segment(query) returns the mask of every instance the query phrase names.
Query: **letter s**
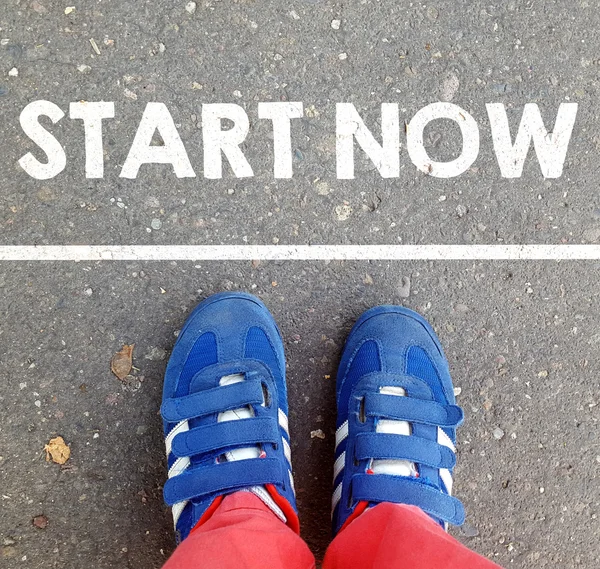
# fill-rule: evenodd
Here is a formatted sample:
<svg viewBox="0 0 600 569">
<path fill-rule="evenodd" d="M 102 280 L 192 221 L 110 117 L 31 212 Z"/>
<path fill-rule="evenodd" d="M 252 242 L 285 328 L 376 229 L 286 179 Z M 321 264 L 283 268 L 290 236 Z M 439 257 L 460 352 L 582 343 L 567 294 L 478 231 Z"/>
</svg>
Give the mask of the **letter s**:
<svg viewBox="0 0 600 569">
<path fill-rule="evenodd" d="M 39 117 L 43 115 L 48 117 L 55 124 L 64 117 L 64 112 L 56 105 L 48 101 L 40 100 L 31 103 L 24 108 L 20 116 L 20 122 L 23 132 L 44 151 L 48 158 L 48 163 L 42 163 L 35 158 L 32 153 L 28 153 L 19 160 L 21 167 L 32 177 L 41 180 L 49 179 L 54 177 L 64 170 L 66 163 L 66 156 L 63 148 L 56 138 L 45 129 L 38 121 Z"/>
</svg>

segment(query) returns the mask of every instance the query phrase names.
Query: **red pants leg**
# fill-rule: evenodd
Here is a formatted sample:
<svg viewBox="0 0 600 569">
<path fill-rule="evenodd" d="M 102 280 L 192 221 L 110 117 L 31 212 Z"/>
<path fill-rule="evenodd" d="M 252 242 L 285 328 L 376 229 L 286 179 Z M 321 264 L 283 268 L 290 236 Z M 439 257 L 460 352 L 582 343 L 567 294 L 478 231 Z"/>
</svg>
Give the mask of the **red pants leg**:
<svg viewBox="0 0 600 569">
<path fill-rule="evenodd" d="M 417 507 L 387 503 L 383 503 L 366 511 L 339 533 L 328 549 L 324 560 L 323 569 L 499 569 L 498 565 L 471 551 L 457 541 Z"/>
<path fill-rule="evenodd" d="M 238 492 L 225 497 L 211 518 L 195 529 L 180 545 L 162 569 L 314 569 L 316 561 L 304 541 L 291 529 L 278 519 L 264 503 L 255 495 L 247 492 Z"/>
<path fill-rule="evenodd" d="M 367 511 L 354 521 L 335 538 L 328 550 L 322 569 L 498 569 L 497 565 L 469 550 L 450 536 L 418 508 L 385 503 Z M 170 558 L 162 569 L 314 569 L 314 558 L 301 538 L 283 523 L 253 494 L 240 492 L 226 497 L 210 519 L 191 533 Z"/>
</svg>

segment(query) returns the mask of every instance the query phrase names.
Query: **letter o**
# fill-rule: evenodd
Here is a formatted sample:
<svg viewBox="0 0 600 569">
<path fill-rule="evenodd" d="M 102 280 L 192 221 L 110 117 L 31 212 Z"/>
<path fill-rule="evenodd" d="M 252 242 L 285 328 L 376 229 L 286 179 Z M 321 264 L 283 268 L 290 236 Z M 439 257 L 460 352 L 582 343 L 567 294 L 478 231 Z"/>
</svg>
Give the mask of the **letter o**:
<svg viewBox="0 0 600 569">
<path fill-rule="evenodd" d="M 411 160 L 419 170 L 434 177 L 443 178 L 449 178 L 458 176 L 466 171 L 476 160 L 479 152 L 480 139 L 478 125 L 471 115 L 458 106 L 450 103 L 438 102 L 429 105 L 418 111 L 410 122 L 407 129 L 407 149 Z M 449 162 L 438 162 L 431 160 L 425 149 L 423 138 L 425 126 L 432 121 L 443 118 L 455 121 L 460 128 L 463 140 L 463 146 L 461 154 L 458 158 Z"/>
</svg>

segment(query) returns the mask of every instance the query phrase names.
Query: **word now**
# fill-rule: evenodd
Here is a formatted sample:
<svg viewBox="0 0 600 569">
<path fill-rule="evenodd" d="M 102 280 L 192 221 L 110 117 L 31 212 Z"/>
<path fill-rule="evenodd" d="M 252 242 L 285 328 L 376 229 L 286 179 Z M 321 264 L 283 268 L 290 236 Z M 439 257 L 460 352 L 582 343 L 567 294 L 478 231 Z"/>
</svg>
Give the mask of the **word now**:
<svg viewBox="0 0 600 569">
<path fill-rule="evenodd" d="M 479 155 L 480 141 L 479 127 L 472 116 L 457 105 L 438 101 L 419 110 L 405 128 L 401 129 L 398 103 L 381 104 L 381 145 L 367 127 L 353 104 L 340 102 L 336 106 L 336 144 L 337 178 L 350 179 L 355 177 L 354 153 L 357 144 L 385 178 L 399 177 L 401 137 L 405 130 L 408 156 L 418 169 L 433 177 L 448 178 L 459 176 L 471 167 Z M 494 147 L 501 175 L 507 178 L 520 178 L 532 142 L 544 178 L 556 178 L 561 176 L 577 113 L 577 103 L 562 103 L 559 107 L 553 131 L 549 133 L 544 124 L 538 106 L 534 104 L 525 104 L 517 134 L 513 142 L 504 104 L 492 103 L 486 105 Z M 172 117 L 166 105 L 157 101 L 146 104 L 139 126 L 120 174 L 122 178 L 135 179 L 144 164 L 170 164 L 177 178 L 195 178 L 196 174 Z M 250 123 L 245 111 L 239 104 L 202 104 L 203 176 L 211 180 L 223 177 L 223 157 L 227 160 L 235 176 L 239 178 L 254 176 L 254 171 L 240 147 L 249 133 Z M 21 166 L 31 177 L 41 180 L 53 178 L 63 171 L 67 162 L 65 151 L 60 142 L 40 124 L 39 119 L 45 115 L 55 124 L 64 118 L 64 112 L 53 102 L 38 100 L 27 105 L 20 115 L 20 123 L 24 132 L 47 156 L 47 162 L 40 162 L 30 151 L 18 161 Z M 304 113 L 302 102 L 258 102 L 258 118 L 272 121 L 274 178 L 289 178 L 293 176 L 291 135 L 293 120 L 301 118 Z M 72 102 L 69 111 L 70 118 L 83 121 L 85 137 L 85 174 L 87 178 L 104 178 L 103 134 L 103 121 L 116 117 L 114 102 Z M 462 148 L 458 158 L 445 162 L 434 161 L 428 155 L 423 138 L 425 127 L 437 119 L 449 119 L 458 125 L 462 134 Z M 165 143 L 161 147 L 151 143 L 157 133 Z M 225 119 L 234 125 L 225 131 L 221 125 Z"/>
</svg>

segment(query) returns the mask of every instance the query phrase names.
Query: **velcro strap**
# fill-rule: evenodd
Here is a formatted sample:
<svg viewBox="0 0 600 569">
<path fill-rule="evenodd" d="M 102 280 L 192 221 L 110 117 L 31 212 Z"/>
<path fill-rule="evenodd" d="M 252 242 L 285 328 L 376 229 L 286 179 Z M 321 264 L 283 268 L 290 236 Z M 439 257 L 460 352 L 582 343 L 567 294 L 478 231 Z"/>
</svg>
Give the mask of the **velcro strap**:
<svg viewBox="0 0 600 569">
<path fill-rule="evenodd" d="M 357 460 L 376 459 L 384 459 L 405 460 L 439 469 L 452 469 L 456 463 L 456 457 L 450 448 L 439 444 L 433 441 L 412 435 L 411 436 L 383 433 L 360 433 L 356 436 L 355 451 L 355 456 Z"/>
<path fill-rule="evenodd" d="M 163 493 L 166 504 L 172 506 L 176 503 L 196 498 L 200 499 L 207 496 L 229 493 L 242 488 L 270 484 L 281 484 L 284 479 L 280 460 L 276 458 L 265 458 L 263 459 L 252 459 L 228 462 L 189 469 L 182 473 L 169 479 L 164 486 Z"/>
<path fill-rule="evenodd" d="M 429 401 L 407 397 L 403 397 L 378 393 L 367 393 L 365 397 L 365 414 L 369 416 L 411 422 L 415 422 L 435 426 L 452 428 L 460 425 L 463 421 L 464 417 L 462 409 L 455 405 L 442 405 L 434 401 Z"/>
<path fill-rule="evenodd" d="M 263 403 L 263 392 L 261 382 L 256 380 L 247 380 L 235 384 L 217 387 L 197 392 L 190 395 L 165 400 L 161 407 L 161 413 L 164 420 L 172 423 L 243 407 L 250 405 Z"/>
<path fill-rule="evenodd" d="M 416 506 L 434 517 L 454 525 L 463 525 L 465 518 L 465 513 L 462 503 L 457 499 L 442 492 L 415 479 L 382 474 L 359 474 L 352 477 L 351 481 L 352 487 L 352 499 L 356 501 L 363 501 L 379 503 L 384 502 L 399 503 Z"/>
<path fill-rule="evenodd" d="M 179 434 L 174 437 L 172 445 L 172 453 L 178 457 L 191 456 L 203 453 L 216 451 L 230 447 L 242 447 L 265 443 L 281 443 L 281 436 L 277 422 L 274 418 L 270 417 L 250 418 L 232 421 L 228 421 L 197 427 Z"/>
</svg>

